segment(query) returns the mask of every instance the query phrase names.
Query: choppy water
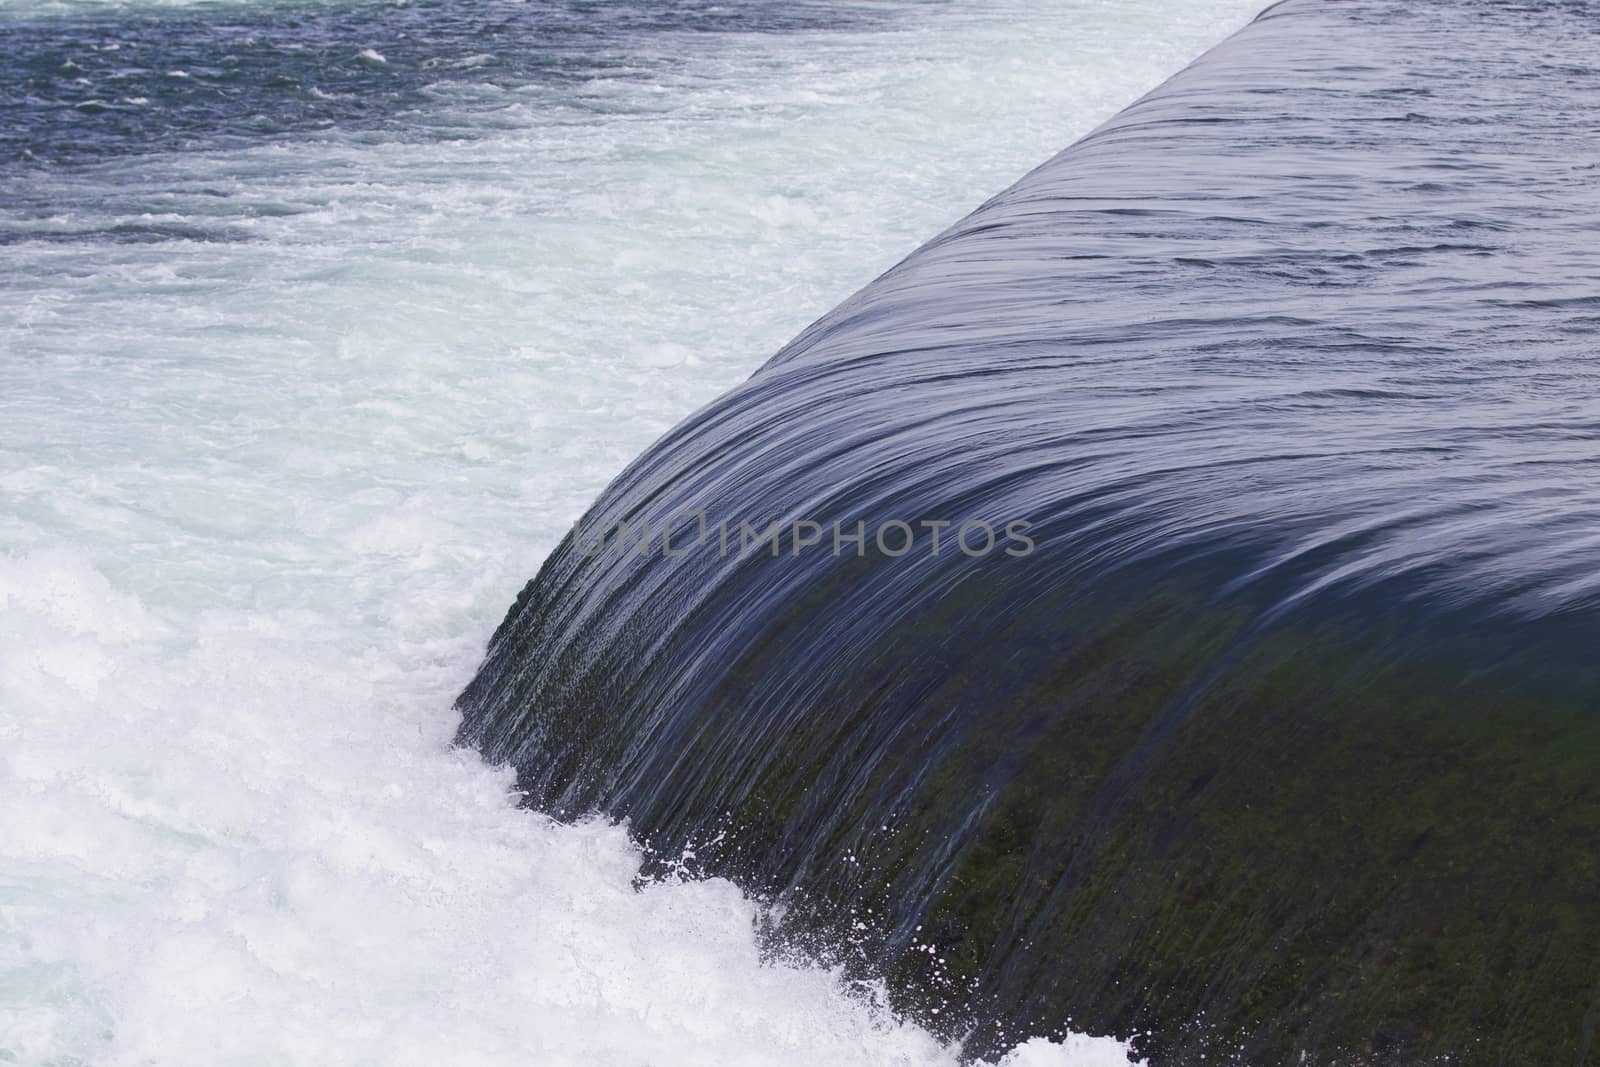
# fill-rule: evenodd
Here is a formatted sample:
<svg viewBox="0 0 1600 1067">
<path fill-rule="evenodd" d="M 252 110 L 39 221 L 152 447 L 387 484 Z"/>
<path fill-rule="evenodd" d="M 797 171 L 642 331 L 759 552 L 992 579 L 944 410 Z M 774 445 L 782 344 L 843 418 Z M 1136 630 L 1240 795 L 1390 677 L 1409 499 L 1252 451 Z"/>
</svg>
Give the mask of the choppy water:
<svg viewBox="0 0 1600 1067">
<path fill-rule="evenodd" d="M 0 13 L 0 1058 L 26 1064 L 944 1063 L 952 1054 L 919 1029 L 883 1019 L 817 969 L 759 966 L 750 905 L 725 882 L 632 889 L 639 856 L 617 827 L 554 825 L 509 803 L 509 778 L 450 748 L 453 699 L 512 593 L 609 478 L 661 431 L 748 372 L 812 318 L 972 205 L 1172 71 L 1250 14 L 1250 0 L 1139 0 L 1112 4 L 196 4 L 6 3 Z M 1116 1047 L 1031 1048 L 1025 1055 L 1073 1063 L 1122 1062 Z"/>
</svg>

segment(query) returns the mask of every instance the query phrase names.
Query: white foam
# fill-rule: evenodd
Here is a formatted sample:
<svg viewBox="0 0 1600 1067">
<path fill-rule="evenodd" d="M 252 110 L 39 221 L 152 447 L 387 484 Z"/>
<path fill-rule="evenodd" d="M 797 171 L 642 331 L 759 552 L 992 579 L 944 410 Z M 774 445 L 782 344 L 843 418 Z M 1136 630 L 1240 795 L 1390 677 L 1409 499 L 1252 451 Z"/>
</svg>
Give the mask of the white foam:
<svg viewBox="0 0 1600 1067">
<path fill-rule="evenodd" d="M 560 826 L 510 803 L 508 777 L 451 748 L 451 702 L 515 591 L 606 480 L 662 430 L 749 371 L 800 327 L 915 245 L 1243 20 L 1253 1 L 1046 6 L 1018 2 L 924 9 L 896 32 L 697 39 L 674 74 L 594 83 L 582 107 L 542 91 L 443 85 L 435 119 L 480 127 L 475 141 L 385 140 L 337 134 L 235 150 L 147 156 L 48 176 L 57 211 L 25 222 L 60 234 L 123 225 L 181 224 L 239 240 L 11 244 L 0 295 L 0 986 L 0 1062 L 126 1064 L 950 1064 L 956 1054 L 848 992 L 825 970 L 759 962 L 752 904 L 725 882 L 631 888 L 640 858 L 620 827 Z M 1120 1044 L 1077 1039 L 1018 1047 L 1006 1067 L 1123 1064 Z M 471 106 L 491 90 L 507 97 L 498 111 Z"/>
</svg>

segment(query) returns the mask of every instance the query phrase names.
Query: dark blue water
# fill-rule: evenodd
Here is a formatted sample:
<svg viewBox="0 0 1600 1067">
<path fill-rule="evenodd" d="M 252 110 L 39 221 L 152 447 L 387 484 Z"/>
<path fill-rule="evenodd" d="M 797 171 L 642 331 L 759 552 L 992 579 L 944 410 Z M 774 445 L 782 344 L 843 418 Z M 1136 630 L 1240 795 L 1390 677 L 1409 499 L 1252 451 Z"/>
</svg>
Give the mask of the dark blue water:
<svg viewBox="0 0 1600 1067">
<path fill-rule="evenodd" d="M 1139 1034 L 1160 1063 L 1579 1063 L 1593 1055 L 1600 962 L 1600 219 L 1600 9 L 1595 4 L 1288 0 L 1121 116 L 997 196 L 802 334 L 748 381 L 671 431 L 617 479 L 513 606 L 463 704 L 463 740 L 515 767 L 534 804 L 623 815 L 667 853 L 724 835 L 705 866 L 790 901 L 790 934 L 838 931 L 868 913 L 865 966 L 896 981 L 904 1005 L 983 1050 L 1062 1027 Z M 1033 550 L 953 551 L 948 531 L 1021 521 Z M 779 547 L 738 548 L 739 523 L 779 526 Z M 595 544 L 621 522 L 653 531 L 648 547 Z M 833 552 L 829 529 L 870 535 Z"/>
<path fill-rule="evenodd" d="M 0 18 L 0 165 L 81 163 L 120 154 L 247 143 L 264 138 L 368 128 L 393 136 L 470 137 L 483 132 L 462 110 L 498 110 L 543 94 L 565 107 L 584 107 L 584 85 L 604 79 L 652 79 L 689 64 L 695 36 L 838 32 L 889 20 L 888 9 L 815 0 L 777 4 L 746 0 L 709 5 L 680 0 L 622 4 L 576 0 L 468 0 L 463 2 L 210 4 L 179 8 L 114 8 L 99 12 Z M 592 107 L 605 110 L 610 98 L 589 93 Z"/>
</svg>

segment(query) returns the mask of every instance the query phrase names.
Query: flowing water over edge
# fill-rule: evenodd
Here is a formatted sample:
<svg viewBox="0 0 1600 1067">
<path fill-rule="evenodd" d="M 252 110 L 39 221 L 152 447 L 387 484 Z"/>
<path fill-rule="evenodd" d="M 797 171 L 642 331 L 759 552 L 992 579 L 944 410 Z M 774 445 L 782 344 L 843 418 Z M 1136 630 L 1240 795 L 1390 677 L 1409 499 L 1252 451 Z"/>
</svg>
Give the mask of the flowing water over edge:
<svg viewBox="0 0 1600 1067">
<path fill-rule="evenodd" d="M 0 185 L 0 1019 L 0 1058 L 22 1063 L 940 1063 L 952 1055 L 924 1032 L 870 1011 L 815 968 L 759 966 L 751 903 L 722 881 L 632 889 L 640 855 L 618 827 L 556 825 L 510 804 L 509 777 L 450 747 L 451 703 L 509 596 L 616 470 L 683 415 L 745 375 L 800 327 L 979 199 L 1084 131 L 1243 21 L 1254 3 L 893 4 L 811 5 L 775 21 L 763 5 L 726 5 L 707 27 L 691 5 L 5 4 Z M 1018 1054 L 1120 1064 L 1120 1050 L 1071 1046 Z"/>
</svg>

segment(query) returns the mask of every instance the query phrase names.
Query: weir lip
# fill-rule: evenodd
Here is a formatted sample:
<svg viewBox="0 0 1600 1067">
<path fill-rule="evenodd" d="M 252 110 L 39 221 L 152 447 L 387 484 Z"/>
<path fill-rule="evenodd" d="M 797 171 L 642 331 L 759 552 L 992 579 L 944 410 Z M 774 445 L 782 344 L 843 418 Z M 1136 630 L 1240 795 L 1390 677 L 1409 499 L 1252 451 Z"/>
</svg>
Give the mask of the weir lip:
<svg viewBox="0 0 1600 1067">
<path fill-rule="evenodd" d="M 1586 53 L 1600 18 L 1589 5 L 1287 0 L 1103 127 L 1020 180 L 804 332 L 750 379 L 670 432 L 609 486 L 579 528 L 602 529 L 704 510 L 713 523 L 1027 522 L 1037 550 L 1022 558 L 945 552 L 588 551 L 569 537 L 518 598 L 462 700 L 461 741 L 515 767 L 533 805 L 619 815 L 665 853 L 728 831 L 704 867 L 788 900 L 788 932 L 825 936 L 872 909 L 864 953 L 892 979 L 903 1007 L 982 1054 L 1058 1028 L 1135 1035 L 1158 1063 L 1582 1063 L 1592 1040 L 1600 946 L 1599 412 L 1594 405 L 1596 146 L 1583 132 L 1600 99 Z"/>
</svg>

